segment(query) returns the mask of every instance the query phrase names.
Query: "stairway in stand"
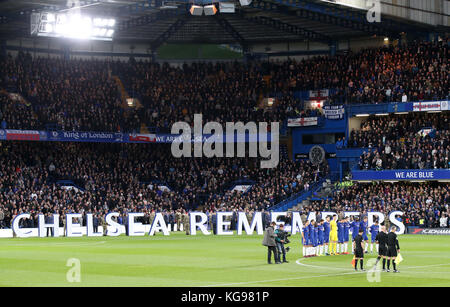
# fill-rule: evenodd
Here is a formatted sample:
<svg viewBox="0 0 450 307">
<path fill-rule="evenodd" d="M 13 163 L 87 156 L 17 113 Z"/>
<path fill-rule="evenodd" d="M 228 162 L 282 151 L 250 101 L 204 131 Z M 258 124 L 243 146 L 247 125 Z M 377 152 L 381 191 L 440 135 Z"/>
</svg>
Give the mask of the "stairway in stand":
<svg viewBox="0 0 450 307">
<path fill-rule="evenodd" d="M 138 98 L 134 98 L 130 96 L 124 86 L 122 81 L 121 80 L 118 76 L 115 75 L 111 77 L 115 80 L 118 89 L 121 95 L 122 106 L 124 109 L 135 108 L 139 109 L 143 107 L 139 99 Z M 132 99 L 133 105 L 129 106 L 129 99 Z"/>
</svg>

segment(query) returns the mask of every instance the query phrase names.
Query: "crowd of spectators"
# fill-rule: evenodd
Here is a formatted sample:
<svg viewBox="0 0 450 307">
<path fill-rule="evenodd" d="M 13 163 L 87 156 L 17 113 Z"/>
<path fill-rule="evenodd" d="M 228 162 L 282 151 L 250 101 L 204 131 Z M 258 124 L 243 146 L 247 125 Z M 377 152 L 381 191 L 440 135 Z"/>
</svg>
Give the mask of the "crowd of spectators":
<svg viewBox="0 0 450 307">
<path fill-rule="evenodd" d="M 51 126 L 64 130 L 117 131 L 128 132 L 139 131 L 142 125 L 167 131 L 175 121 L 192 122 L 194 113 L 203 113 L 204 120 L 222 122 L 250 121 L 263 122 L 283 121 L 288 117 L 301 115 L 305 110 L 302 100 L 294 98 L 294 91 L 321 89 L 331 89 L 327 104 L 370 103 L 448 99 L 447 41 L 433 43 L 419 42 L 400 47 L 394 46 L 366 49 L 337 56 L 321 56 L 299 61 L 293 60 L 267 62 L 257 61 L 221 63 L 197 63 L 174 66 L 145 61 L 137 61 L 132 58 L 128 61 L 40 58 L 21 53 L 15 58 L 10 56 L 0 59 L 0 87 L 13 90 L 22 95 L 32 106 L 24 106 L 8 100 L 7 96 L 1 98 L 1 121 L 7 128 L 28 129 L 45 129 Z M 143 108 L 124 110 L 120 92 L 114 76 L 119 76 L 131 96 L 139 98 Z M 277 95 L 277 101 L 271 109 L 261 107 L 261 98 Z"/>
<path fill-rule="evenodd" d="M 121 105 L 122 104 L 115 80 L 111 76 L 111 72 L 107 62 L 99 60 L 84 60 L 78 59 L 66 60 L 59 58 L 46 58 L 40 57 L 32 58 L 30 54 L 19 53 L 16 58 L 9 56 L 0 60 L 0 86 L 15 93 L 19 93 L 31 105 L 27 106 L 21 102 L 12 100 L 5 93 L 1 99 L 2 116 L 1 120 L 8 129 L 29 129 L 44 130 L 50 127 L 56 127 L 62 130 L 93 131 L 132 131 L 132 119 L 127 117 Z"/>
<path fill-rule="evenodd" d="M 341 190 L 335 192 L 329 199 L 325 199 L 318 201 L 312 201 L 309 206 L 305 206 L 301 209 L 303 214 L 307 214 L 311 212 L 331 211 L 336 212 L 341 215 L 346 211 L 358 211 L 363 215 L 375 211 L 384 213 L 386 217 L 392 211 L 401 211 L 405 213 L 401 218 L 404 224 L 408 226 L 417 226 L 429 228 L 440 228 L 442 223 L 442 227 L 450 227 L 450 186 L 445 183 L 439 183 L 435 182 L 423 183 L 404 182 L 398 183 L 354 183 L 350 186 Z"/>
<path fill-rule="evenodd" d="M 320 173 L 308 162 L 297 162 L 282 160 L 276 169 L 261 169 L 257 158 L 224 158 L 220 159 L 194 158 L 174 158 L 170 152 L 170 146 L 149 144 L 123 144 L 35 142 L 2 142 L 0 148 L 0 222 L 3 227 L 9 226 L 12 218 L 22 212 L 32 213 L 34 218 L 40 213 L 46 214 L 57 212 L 63 215 L 70 212 L 90 212 L 102 216 L 109 212 L 116 211 L 125 216 L 127 212 L 144 212 L 147 218 L 153 212 L 164 212 L 169 215 L 177 211 L 198 209 L 209 210 L 241 209 L 258 210 L 265 209 L 288 197 L 307 188 L 326 174 L 327 168 L 323 166 Z M 229 192 L 232 183 L 239 180 L 253 181 L 254 185 L 248 192 Z M 75 189 L 66 189 L 56 182 L 62 182 L 75 187 Z"/>
<path fill-rule="evenodd" d="M 436 114 L 432 113 L 416 113 L 405 115 L 375 116 L 361 123 L 361 130 L 352 130 L 350 137 L 349 144 L 353 147 L 361 147 L 368 148 L 360 157 L 359 165 L 360 169 L 367 170 L 400 169 L 446 169 L 450 168 L 450 148 L 449 144 L 450 136 L 450 112 Z"/>
<path fill-rule="evenodd" d="M 317 86 L 324 88 L 332 88 L 337 90 L 329 99 L 329 103 L 337 105 L 354 103 L 361 104 L 370 104 L 388 102 L 424 101 L 448 99 L 449 93 L 448 54 L 448 44 L 446 40 L 438 43 L 418 42 L 413 42 L 406 46 L 400 47 L 389 46 L 378 49 L 366 49 L 356 53 L 351 53 L 330 59 L 323 59 L 310 66 L 304 77 L 317 83 L 317 79 L 322 80 Z M 317 73 L 320 77 L 314 77 Z"/>
</svg>

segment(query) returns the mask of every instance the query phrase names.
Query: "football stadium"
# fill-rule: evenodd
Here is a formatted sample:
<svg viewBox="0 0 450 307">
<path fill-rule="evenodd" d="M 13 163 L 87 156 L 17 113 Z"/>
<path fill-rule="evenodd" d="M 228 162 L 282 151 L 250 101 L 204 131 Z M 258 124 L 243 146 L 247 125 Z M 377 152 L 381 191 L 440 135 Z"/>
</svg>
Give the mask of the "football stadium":
<svg viewBox="0 0 450 307">
<path fill-rule="evenodd" d="M 0 287 L 191 287 L 197 290 L 173 295 L 177 302 L 266 301 L 271 291 L 233 293 L 225 297 L 203 296 L 201 288 L 341 287 L 450 287 L 450 202 L 449 1 L 442 0 L 160 0 L 0 0 Z"/>
</svg>

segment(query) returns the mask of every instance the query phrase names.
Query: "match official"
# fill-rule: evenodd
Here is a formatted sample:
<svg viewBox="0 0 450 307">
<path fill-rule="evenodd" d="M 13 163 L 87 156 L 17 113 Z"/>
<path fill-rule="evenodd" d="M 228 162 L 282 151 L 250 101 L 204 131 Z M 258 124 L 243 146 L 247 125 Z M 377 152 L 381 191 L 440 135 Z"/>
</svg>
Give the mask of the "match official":
<svg viewBox="0 0 450 307">
<path fill-rule="evenodd" d="M 397 226 L 393 226 L 392 225 L 391 230 L 387 236 L 387 258 L 388 256 L 387 265 L 387 272 L 391 271 L 390 270 L 390 265 L 391 259 L 393 265 L 394 271 L 392 272 L 396 273 L 400 272 L 396 269 L 396 265 L 395 260 L 400 249 L 396 233 L 395 235 L 396 227 Z"/>
<path fill-rule="evenodd" d="M 388 235 L 387 235 L 385 226 L 383 224 L 380 228 L 380 232 L 376 235 L 375 241 L 378 245 L 378 256 L 374 267 L 376 268 L 377 265 L 381 258 L 383 258 L 383 271 L 387 270 L 386 269 L 387 246 Z"/>
<path fill-rule="evenodd" d="M 362 236 L 364 231 L 360 227 L 358 235 L 355 238 L 353 244 L 354 253 L 355 261 L 355 267 L 354 265 L 355 271 L 359 270 L 357 268 L 358 264 L 358 260 L 360 260 L 360 265 L 361 271 L 364 271 L 363 264 L 364 253 L 363 236 Z"/>
</svg>

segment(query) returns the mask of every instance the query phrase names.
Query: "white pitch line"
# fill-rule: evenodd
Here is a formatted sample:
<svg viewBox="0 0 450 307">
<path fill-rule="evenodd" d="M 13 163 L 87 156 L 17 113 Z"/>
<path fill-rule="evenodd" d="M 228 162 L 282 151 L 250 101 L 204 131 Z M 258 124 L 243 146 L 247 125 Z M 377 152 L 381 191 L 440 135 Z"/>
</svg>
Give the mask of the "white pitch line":
<svg viewBox="0 0 450 307">
<path fill-rule="evenodd" d="M 316 268 L 325 269 L 330 270 L 328 269 L 339 270 L 355 270 L 352 268 L 345 268 L 327 267 L 314 265 L 302 263 L 301 260 L 305 259 L 303 258 L 296 260 L 296 263 L 303 266 Z"/>
<path fill-rule="evenodd" d="M 406 267 L 404 268 L 410 269 L 419 268 L 432 267 L 441 266 L 445 266 L 450 265 L 450 263 L 445 263 L 447 264 L 438 264 L 430 265 L 418 266 L 410 267 Z"/>
<path fill-rule="evenodd" d="M 339 273 L 333 274 L 326 274 L 311 276 L 307 276 L 288 278 L 282 279 L 264 280 L 256 281 L 242 282 L 234 283 L 222 284 L 218 284 L 203 286 L 204 287 L 209 287 L 226 286 L 241 285 L 248 284 L 252 284 L 268 282 L 286 281 L 291 280 L 307 279 L 325 277 L 338 276 L 345 275 L 360 274 L 364 274 L 368 272 L 365 272 L 358 271 L 356 272 Z"/>
</svg>

